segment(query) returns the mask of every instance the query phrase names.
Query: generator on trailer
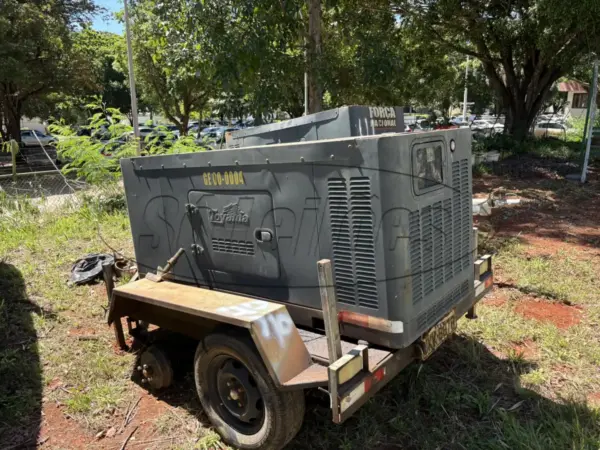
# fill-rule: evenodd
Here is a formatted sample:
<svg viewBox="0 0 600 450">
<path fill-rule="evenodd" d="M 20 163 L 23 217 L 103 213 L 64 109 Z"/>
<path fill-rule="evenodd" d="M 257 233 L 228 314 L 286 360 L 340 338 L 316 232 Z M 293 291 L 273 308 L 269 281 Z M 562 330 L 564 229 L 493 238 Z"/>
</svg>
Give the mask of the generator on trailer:
<svg viewBox="0 0 600 450">
<path fill-rule="evenodd" d="M 120 343 L 125 346 L 120 317 L 126 317 L 131 334 L 147 337 L 146 323 L 198 340 L 194 368 L 197 390 L 205 411 L 226 442 L 240 448 L 281 449 L 299 430 L 304 412 L 303 389 L 322 387 L 330 393 L 333 421 L 343 422 L 412 360 L 428 358 L 456 328 L 456 320 L 465 315 L 475 318 L 475 304 L 492 286 L 491 256 L 476 258 L 476 233 L 472 229 L 470 130 L 449 130 L 426 133 L 394 133 L 258 146 L 210 152 L 122 159 L 121 163 L 139 273 L 143 278 L 112 290 L 109 323 L 113 323 Z M 171 383 L 171 348 L 152 344 L 144 354 L 139 368 L 147 385 L 158 389 Z"/>
</svg>

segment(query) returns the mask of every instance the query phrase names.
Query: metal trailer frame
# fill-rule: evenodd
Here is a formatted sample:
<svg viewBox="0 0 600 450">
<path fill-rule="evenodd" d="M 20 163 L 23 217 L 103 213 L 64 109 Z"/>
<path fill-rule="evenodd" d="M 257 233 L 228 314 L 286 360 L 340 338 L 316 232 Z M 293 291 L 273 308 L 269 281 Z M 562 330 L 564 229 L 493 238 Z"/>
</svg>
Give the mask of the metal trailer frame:
<svg viewBox="0 0 600 450">
<path fill-rule="evenodd" d="M 167 281 L 169 265 L 174 264 L 173 257 L 165 269 L 159 268 L 157 273 L 113 289 L 112 282 L 106 284 L 110 302 L 108 323 L 113 325 L 117 341 L 122 348 L 126 349 L 121 318 L 126 317 L 130 333 L 135 334 L 135 327 L 142 320 L 200 340 L 219 326 L 226 325 L 247 329 L 268 371 L 279 390 L 297 390 L 319 387 L 330 394 L 333 423 L 343 423 L 412 361 L 426 359 L 432 352 L 426 353 L 423 349 L 425 335 L 411 346 L 398 350 L 371 348 L 361 342 L 357 345 L 340 338 L 339 318 L 342 311 L 338 312 L 330 260 L 322 260 L 317 263 L 325 333 L 318 333 L 297 328 L 284 305 L 276 302 L 176 283 Z M 461 317 L 476 318 L 475 308 L 478 301 L 493 288 L 492 255 L 485 255 L 474 262 L 474 296 L 456 305 L 452 313 L 456 319 Z M 476 253 L 477 229 L 473 228 Z M 110 278 L 109 272 L 105 270 L 105 278 Z"/>
</svg>

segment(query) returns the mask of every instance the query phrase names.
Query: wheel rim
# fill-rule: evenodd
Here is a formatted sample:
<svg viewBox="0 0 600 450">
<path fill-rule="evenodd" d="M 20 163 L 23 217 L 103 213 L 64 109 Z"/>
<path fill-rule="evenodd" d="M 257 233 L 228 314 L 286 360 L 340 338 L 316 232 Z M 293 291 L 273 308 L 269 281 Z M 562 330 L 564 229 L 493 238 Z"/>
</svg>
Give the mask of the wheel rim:
<svg viewBox="0 0 600 450">
<path fill-rule="evenodd" d="M 217 389 L 210 389 L 209 395 L 211 402 L 222 419 L 239 432 L 246 434 L 254 434 L 259 431 L 263 424 L 265 412 L 263 399 L 254 378 L 245 365 L 238 360 L 227 355 L 221 355 L 212 359 L 208 367 L 209 378 Z"/>
</svg>

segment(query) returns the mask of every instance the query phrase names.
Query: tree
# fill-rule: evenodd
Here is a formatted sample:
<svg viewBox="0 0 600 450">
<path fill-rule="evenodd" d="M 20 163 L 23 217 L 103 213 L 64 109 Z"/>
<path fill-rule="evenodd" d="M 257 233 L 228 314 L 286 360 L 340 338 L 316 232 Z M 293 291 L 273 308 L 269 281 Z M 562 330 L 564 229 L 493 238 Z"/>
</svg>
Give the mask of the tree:
<svg viewBox="0 0 600 450">
<path fill-rule="evenodd" d="M 305 0 L 257 0 L 250 2 L 243 0 L 206 0 L 197 3 L 193 13 L 193 23 L 204 28 L 206 35 L 207 51 L 214 62 L 216 80 L 220 97 L 233 100 L 234 104 L 227 109 L 235 109 L 235 104 L 243 103 L 259 125 L 265 115 L 276 110 L 287 111 L 293 118 L 303 114 L 305 64 L 304 60 L 306 17 Z"/>
<path fill-rule="evenodd" d="M 395 105 L 407 101 L 402 83 L 406 74 L 404 70 L 405 62 L 404 56 L 405 44 L 401 30 L 397 27 L 395 18 L 386 0 L 373 0 L 367 3 L 360 0 L 338 0 L 325 10 L 323 16 L 323 54 L 320 66 L 321 77 L 324 89 L 328 94 L 330 106 L 350 104 Z"/>
<path fill-rule="evenodd" d="M 590 38 L 595 30 L 600 29 L 600 3 L 595 0 L 582 0 L 575 2 L 567 2 L 560 0 L 513 0 L 505 1 L 473 0 L 393 0 L 393 8 L 401 16 L 403 25 L 411 29 L 420 39 L 433 41 L 442 48 L 478 58 L 490 83 L 507 112 L 506 130 L 518 139 L 524 138 L 545 101 L 552 85 L 592 52 L 600 50 L 600 41 Z"/>
<path fill-rule="evenodd" d="M 85 26 L 72 33 L 71 38 L 72 44 L 70 52 L 77 56 L 77 67 L 72 68 L 74 74 L 71 78 L 72 83 L 57 92 L 52 92 L 35 99 L 31 99 L 24 104 L 24 114 L 29 117 L 63 120 L 67 123 L 86 123 L 89 117 L 90 109 L 86 106 L 92 101 L 107 108 L 117 109 L 125 114 L 130 114 L 130 95 L 126 77 L 116 62 L 118 56 L 124 49 L 124 37 L 115 34 L 106 32 L 100 32 Z"/>
<path fill-rule="evenodd" d="M 192 12 L 195 7 L 193 3 L 185 2 L 165 3 L 154 0 L 143 0 L 136 3 L 132 11 L 136 76 L 148 103 L 159 105 L 166 117 L 179 128 L 181 134 L 186 136 L 191 113 L 205 108 L 211 95 L 215 93 L 213 63 L 207 56 L 204 41 L 204 29 L 192 20 Z"/>
<path fill-rule="evenodd" d="M 72 33 L 76 24 L 85 23 L 95 8 L 91 1 L 66 0 L 59 1 L 47 0 L 32 1 L 12 0 L 3 0 L 0 18 L 0 73 L 0 103 L 3 118 L 2 137 L 20 140 L 20 121 L 25 103 L 31 100 L 36 99 L 51 92 L 55 92 L 71 85 L 73 76 L 79 76 L 80 72 L 71 69 L 80 63 L 79 54 L 71 52 L 72 46 Z M 80 79 L 80 83 L 85 83 L 85 79 Z"/>
</svg>

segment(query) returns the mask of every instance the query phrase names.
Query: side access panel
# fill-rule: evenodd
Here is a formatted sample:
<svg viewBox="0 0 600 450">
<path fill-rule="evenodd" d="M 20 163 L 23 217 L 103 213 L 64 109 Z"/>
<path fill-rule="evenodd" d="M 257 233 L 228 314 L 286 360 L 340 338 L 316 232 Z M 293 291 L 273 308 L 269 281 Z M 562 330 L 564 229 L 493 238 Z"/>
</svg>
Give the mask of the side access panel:
<svg viewBox="0 0 600 450">
<path fill-rule="evenodd" d="M 273 203 L 270 193 L 263 191 L 224 191 L 196 190 L 189 192 L 188 197 L 195 246 L 194 251 L 196 262 L 201 270 L 223 270 L 227 267 L 227 272 L 273 279 L 279 278 L 279 257 L 276 244 L 275 225 L 273 210 Z"/>
</svg>

